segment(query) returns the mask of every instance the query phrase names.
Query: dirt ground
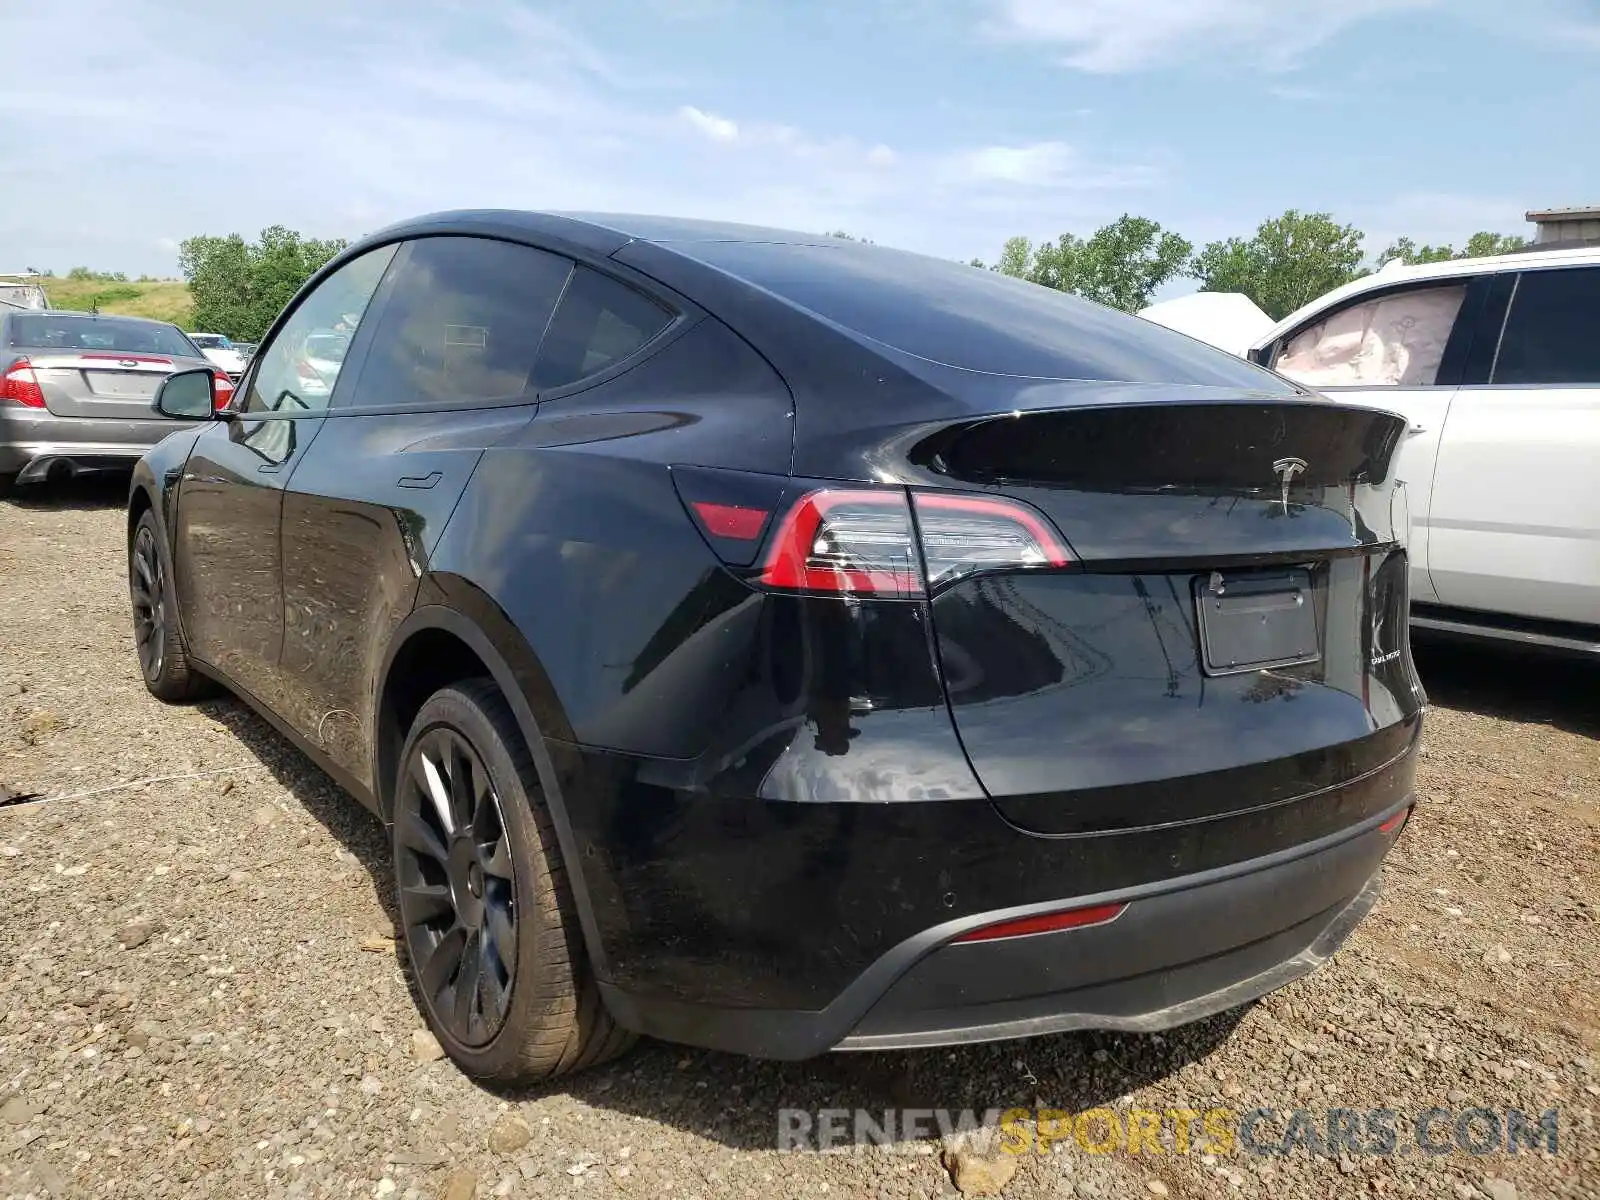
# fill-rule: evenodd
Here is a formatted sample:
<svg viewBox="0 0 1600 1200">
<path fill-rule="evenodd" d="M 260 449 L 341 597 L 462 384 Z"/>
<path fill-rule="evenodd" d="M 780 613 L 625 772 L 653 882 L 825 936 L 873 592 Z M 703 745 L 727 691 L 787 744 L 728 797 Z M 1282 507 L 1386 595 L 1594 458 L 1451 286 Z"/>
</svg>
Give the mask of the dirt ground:
<svg viewBox="0 0 1600 1200">
<path fill-rule="evenodd" d="M 391 877 L 381 827 L 257 717 L 231 699 L 169 709 L 147 695 L 137 674 L 125 583 L 121 481 L 74 484 L 0 503 L 0 796 L 38 795 L 43 801 L 0 804 L 0 1196 L 228 1196 L 938 1197 L 957 1193 L 935 1137 L 856 1152 L 778 1151 L 779 1110 L 941 1108 L 1276 1110 L 1259 1141 L 1283 1140 L 1290 1110 L 1390 1108 L 1400 1115 L 1397 1153 L 1352 1155 L 1091 1152 L 1070 1137 L 1051 1154 L 1004 1155 L 991 1145 L 954 1158 L 967 1191 L 1001 1187 L 1007 1197 L 1528 1197 L 1600 1195 L 1600 1001 L 1600 670 L 1440 644 L 1417 652 L 1432 697 L 1417 812 L 1390 861 L 1383 899 L 1346 948 L 1320 971 L 1248 1008 L 1159 1037 L 1073 1035 L 960 1049 L 774 1064 L 646 1042 L 624 1060 L 525 1095 L 477 1088 L 413 1037 L 422 1027 L 392 941 Z M 1558 1114 L 1558 1150 L 1478 1155 L 1450 1145 L 1454 1116 L 1471 1107 Z M 1411 1146 L 1415 1114 L 1446 1108 L 1438 1156 Z"/>
</svg>

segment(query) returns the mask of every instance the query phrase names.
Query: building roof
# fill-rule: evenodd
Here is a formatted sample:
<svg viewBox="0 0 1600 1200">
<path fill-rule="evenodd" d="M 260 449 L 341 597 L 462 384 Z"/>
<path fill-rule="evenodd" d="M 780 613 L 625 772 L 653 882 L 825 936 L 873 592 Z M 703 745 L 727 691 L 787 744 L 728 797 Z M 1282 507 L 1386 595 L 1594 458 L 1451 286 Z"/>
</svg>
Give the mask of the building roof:
<svg viewBox="0 0 1600 1200">
<path fill-rule="evenodd" d="M 1600 219 L 1600 205 L 1595 206 L 1580 206 L 1529 211 L 1524 215 L 1527 221 L 1535 223 L 1564 220 Z"/>
</svg>

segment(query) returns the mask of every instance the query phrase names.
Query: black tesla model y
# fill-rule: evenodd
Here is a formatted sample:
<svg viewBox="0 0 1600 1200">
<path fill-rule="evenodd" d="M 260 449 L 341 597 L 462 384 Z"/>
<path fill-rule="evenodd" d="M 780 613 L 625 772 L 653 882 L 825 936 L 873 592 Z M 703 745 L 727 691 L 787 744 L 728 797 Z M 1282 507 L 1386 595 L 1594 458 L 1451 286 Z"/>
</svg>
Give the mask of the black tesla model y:
<svg viewBox="0 0 1600 1200">
<path fill-rule="evenodd" d="M 268 331 L 229 405 L 214 413 L 209 371 L 171 375 L 155 404 L 173 418 L 203 419 L 154 447 L 134 474 L 128 516 L 131 594 L 140 665 L 152 693 L 176 702 L 219 683 L 248 702 L 388 824 L 406 955 L 426 1019 L 461 1068 L 486 1079 L 538 1079 L 603 1060 L 642 1035 L 778 1058 L 1015 1037 L 1081 1028 L 1158 1030 L 1247 1002 L 1325 961 L 1375 901 L 1381 863 L 1409 814 L 1423 699 L 1407 645 L 1404 489 L 1393 470 L 1405 423 L 1392 414 L 1327 402 L 1251 365 L 1144 321 L 980 269 L 827 237 L 672 219 L 484 211 L 422 217 L 353 245 L 312 279 Z"/>
</svg>

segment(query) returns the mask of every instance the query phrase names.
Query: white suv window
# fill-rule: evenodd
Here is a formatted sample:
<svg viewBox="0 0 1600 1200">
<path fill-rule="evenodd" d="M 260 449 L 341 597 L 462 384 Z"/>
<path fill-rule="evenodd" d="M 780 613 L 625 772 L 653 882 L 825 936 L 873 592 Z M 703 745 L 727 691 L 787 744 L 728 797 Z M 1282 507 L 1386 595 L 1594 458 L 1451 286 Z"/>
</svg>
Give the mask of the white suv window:
<svg viewBox="0 0 1600 1200">
<path fill-rule="evenodd" d="M 1435 382 L 1441 360 L 1466 291 L 1466 283 L 1388 294 L 1349 306 L 1297 333 L 1285 343 L 1274 365 L 1281 374 L 1312 387 L 1351 386 L 1432 386 Z"/>
</svg>

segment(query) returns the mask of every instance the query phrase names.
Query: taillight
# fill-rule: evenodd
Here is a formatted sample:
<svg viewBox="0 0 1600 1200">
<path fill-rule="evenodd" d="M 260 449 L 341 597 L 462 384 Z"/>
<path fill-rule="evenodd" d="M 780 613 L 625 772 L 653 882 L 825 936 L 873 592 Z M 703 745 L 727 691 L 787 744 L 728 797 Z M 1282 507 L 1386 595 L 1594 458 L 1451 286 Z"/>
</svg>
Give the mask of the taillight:
<svg viewBox="0 0 1600 1200">
<path fill-rule="evenodd" d="M 984 571 L 1063 567 L 1073 563 L 1070 549 L 1045 516 L 1023 503 L 1000 496 L 889 486 L 847 485 L 701 467 L 673 466 L 671 479 L 685 507 L 719 559 L 755 584 L 774 590 L 919 599 L 968 575 Z"/>
<path fill-rule="evenodd" d="M 216 368 L 213 372 L 215 382 L 213 404 L 215 410 L 219 411 L 228 406 L 232 399 L 235 390 L 233 382 L 226 372 Z"/>
<path fill-rule="evenodd" d="M 0 401 L 9 401 L 31 408 L 44 409 L 46 404 L 42 388 L 28 358 L 18 358 L 0 381 Z"/>
<path fill-rule="evenodd" d="M 1065 910 L 1009 920 L 981 927 L 952 939 L 956 943 L 986 941 L 1102 925 L 1114 920 L 1129 907 L 1124 903 L 1113 903 Z"/>
<path fill-rule="evenodd" d="M 903 490 L 823 489 L 805 494 L 786 514 L 777 528 L 758 582 L 777 589 L 921 597 L 924 590 L 909 507 Z"/>
<path fill-rule="evenodd" d="M 1042 516 L 1017 503 L 999 498 L 913 491 L 916 515 L 929 586 L 933 588 L 986 568 L 1066 566 L 1071 560 L 1059 537 Z"/>
<path fill-rule="evenodd" d="M 1041 515 L 1014 501 L 997 497 L 911 490 L 915 520 L 904 490 L 823 488 L 805 494 L 781 520 L 758 581 L 770 588 L 917 597 L 970 574 L 986 570 L 1069 565 L 1071 559 L 1062 541 Z"/>
</svg>

